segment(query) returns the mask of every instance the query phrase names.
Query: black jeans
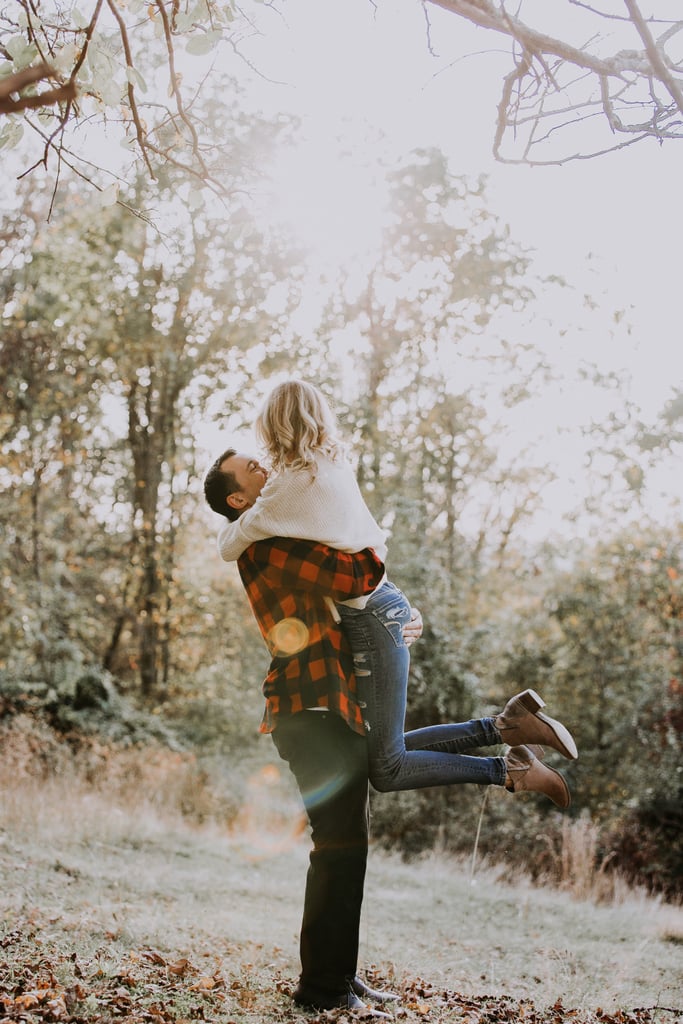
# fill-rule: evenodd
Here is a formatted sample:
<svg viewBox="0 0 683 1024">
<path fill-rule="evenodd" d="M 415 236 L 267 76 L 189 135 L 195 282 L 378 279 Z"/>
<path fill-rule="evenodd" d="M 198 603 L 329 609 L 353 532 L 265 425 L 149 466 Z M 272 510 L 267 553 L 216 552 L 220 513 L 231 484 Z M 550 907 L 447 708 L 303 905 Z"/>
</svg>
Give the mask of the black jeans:
<svg viewBox="0 0 683 1024">
<path fill-rule="evenodd" d="M 272 735 L 278 753 L 288 764 L 297 782 L 311 827 L 313 845 L 307 877 L 300 940 L 301 973 L 299 991 L 312 999 L 332 1000 L 345 994 L 347 981 L 356 975 L 360 921 L 368 849 L 369 795 L 367 749 L 365 738 L 351 730 L 336 713 L 323 711 L 302 711 L 280 719 Z"/>
</svg>

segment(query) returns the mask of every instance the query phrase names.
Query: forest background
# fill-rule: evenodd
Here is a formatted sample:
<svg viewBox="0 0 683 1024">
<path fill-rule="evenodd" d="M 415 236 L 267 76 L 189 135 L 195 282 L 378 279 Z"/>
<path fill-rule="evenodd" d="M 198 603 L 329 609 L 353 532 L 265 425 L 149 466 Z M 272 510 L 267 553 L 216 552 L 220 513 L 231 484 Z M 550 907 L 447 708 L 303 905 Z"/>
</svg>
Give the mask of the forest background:
<svg viewBox="0 0 683 1024">
<path fill-rule="evenodd" d="M 637 309 L 612 296 L 599 265 L 588 259 L 569 269 L 540 259 L 490 197 L 500 191 L 435 138 L 413 145 L 339 109 L 320 145 L 310 141 L 315 115 L 287 108 L 278 84 L 250 74 L 243 53 L 219 88 L 204 90 L 193 114 L 221 140 L 221 188 L 201 191 L 178 160 L 124 175 L 110 154 L 117 121 L 87 127 L 93 152 L 107 152 L 107 174 L 85 185 L 82 160 L 37 166 L 3 197 L 0 524 L 3 536 L 0 623 L 0 685 L 4 755 L 9 773 L 55 774 L 69 765 L 96 783 L 110 770 L 112 753 L 140 745 L 150 753 L 121 784 L 158 785 L 159 750 L 172 751 L 164 771 L 186 773 L 178 804 L 191 819 L 237 823 L 274 755 L 257 733 L 266 656 L 234 570 L 216 557 L 214 516 L 202 506 L 201 479 L 214 455 L 235 440 L 249 451 L 249 427 L 264 393 L 281 377 L 295 375 L 318 382 L 335 405 L 370 509 L 390 532 L 389 573 L 423 612 L 426 636 L 413 650 L 408 727 L 490 713 L 518 689 L 533 686 L 572 729 L 582 756 L 564 770 L 575 797 L 567 817 L 542 804 L 490 799 L 485 807 L 478 851 L 537 877 L 563 876 L 572 822 L 605 886 L 617 874 L 677 902 L 683 876 L 683 712 L 680 481 L 683 391 L 659 348 L 651 359 L 664 386 L 646 403 L 616 353 L 651 344 Z M 438 848 L 470 854 L 482 811 L 482 792 L 467 788 L 454 799 L 446 790 L 383 796 L 373 808 L 376 841 L 407 856 Z M 2 138 L 18 175 L 32 162 L 27 142 L 17 131 Z M 102 68 L 92 62 L 92 92 L 105 91 Z M 545 209 L 566 204 L 566 176 Z M 654 254 L 640 250 L 644 277 Z"/>
</svg>

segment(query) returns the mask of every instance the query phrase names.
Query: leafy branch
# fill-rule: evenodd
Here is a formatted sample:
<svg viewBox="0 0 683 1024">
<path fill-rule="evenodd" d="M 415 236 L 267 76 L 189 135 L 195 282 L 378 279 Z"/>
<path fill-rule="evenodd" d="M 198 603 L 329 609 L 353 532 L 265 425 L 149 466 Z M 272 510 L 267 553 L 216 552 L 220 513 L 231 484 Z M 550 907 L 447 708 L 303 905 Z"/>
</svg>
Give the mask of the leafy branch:
<svg viewBox="0 0 683 1024">
<path fill-rule="evenodd" d="M 63 101 L 71 102 L 76 96 L 75 84 L 70 80 L 40 92 L 28 93 L 23 91 L 39 82 L 57 77 L 54 70 L 49 64 L 41 63 L 24 69 L 0 80 L 0 114 L 15 114 L 27 110 L 44 108 Z"/>
</svg>

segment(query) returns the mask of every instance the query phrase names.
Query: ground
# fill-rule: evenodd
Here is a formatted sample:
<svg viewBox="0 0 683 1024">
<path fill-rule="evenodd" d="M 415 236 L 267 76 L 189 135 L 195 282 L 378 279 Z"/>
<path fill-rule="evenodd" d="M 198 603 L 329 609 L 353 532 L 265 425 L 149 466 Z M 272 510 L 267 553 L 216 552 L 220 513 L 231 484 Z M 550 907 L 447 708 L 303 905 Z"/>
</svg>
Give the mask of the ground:
<svg viewBox="0 0 683 1024">
<path fill-rule="evenodd" d="M 217 1024 L 257 1024 L 317 1019 L 294 1009 L 289 996 L 297 973 L 297 936 L 307 858 L 307 834 L 283 822 L 280 833 L 265 830 L 258 815 L 244 814 L 232 833 L 214 826 L 199 828 L 166 816 L 149 802 L 113 803 L 100 793 L 54 780 L 51 784 L 24 783 L 0 795 L 0 1018 L 19 1021 L 110 1022 L 211 1020 Z M 626 891 L 618 902 L 603 907 L 521 879 L 502 881 L 499 869 L 476 868 L 441 853 L 411 864 L 372 850 L 362 932 L 362 964 L 368 979 L 401 992 L 402 1000 L 392 1011 L 397 1020 L 478 1024 L 500 1021 L 666 1024 L 683 1023 L 683 911 Z M 318 1019 L 345 1018 L 339 1010 Z"/>
</svg>

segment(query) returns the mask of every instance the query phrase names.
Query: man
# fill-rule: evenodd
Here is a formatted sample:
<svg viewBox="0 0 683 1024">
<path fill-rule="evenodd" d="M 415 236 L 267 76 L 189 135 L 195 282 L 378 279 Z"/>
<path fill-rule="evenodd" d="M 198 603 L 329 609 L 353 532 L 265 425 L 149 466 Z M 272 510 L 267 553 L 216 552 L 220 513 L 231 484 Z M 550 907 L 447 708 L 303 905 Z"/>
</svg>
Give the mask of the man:
<svg viewBox="0 0 683 1024">
<path fill-rule="evenodd" d="M 370 548 L 352 555 L 318 544 L 293 538 L 274 538 L 251 545 L 240 557 L 237 567 L 272 660 L 263 688 L 266 704 L 261 730 L 270 734 L 281 757 L 287 762 L 297 782 L 311 827 L 313 845 L 307 877 L 300 937 L 301 976 L 293 998 L 300 1005 L 318 1009 L 344 1008 L 361 1009 L 375 1017 L 388 1017 L 381 1011 L 368 1009 L 361 995 L 383 1002 L 397 997 L 371 990 L 357 975 L 360 919 L 368 848 L 368 766 L 364 727 L 356 695 L 352 657 L 344 635 L 330 613 L 325 599 L 342 600 L 370 593 L 383 577 L 384 567 Z M 217 459 L 204 480 L 205 498 L 213 510 L 232 520 L 255 502 L 268 476 L 257 461 L 230 448 Z M 418 612 L 405 630 L 407 642 L 419 637 L 422 627 Z"/>
</svg>

